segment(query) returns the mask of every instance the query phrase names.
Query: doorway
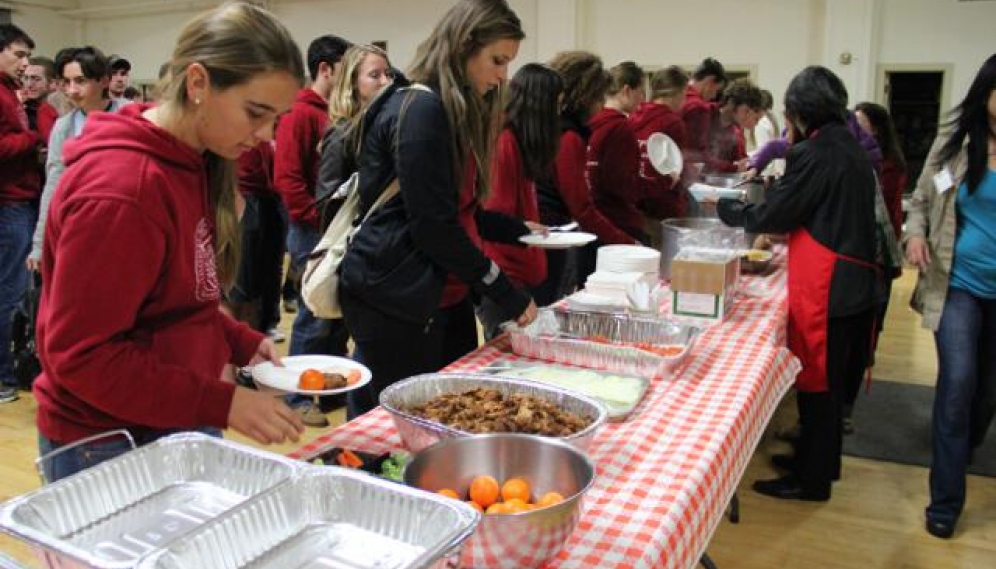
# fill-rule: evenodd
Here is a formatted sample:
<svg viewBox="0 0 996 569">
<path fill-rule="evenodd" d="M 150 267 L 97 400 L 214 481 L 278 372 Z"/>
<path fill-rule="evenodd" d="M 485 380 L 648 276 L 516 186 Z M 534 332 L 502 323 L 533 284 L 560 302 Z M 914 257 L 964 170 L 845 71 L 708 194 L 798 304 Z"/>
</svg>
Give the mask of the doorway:
<svg viewBox="0 0 996 569">
<path fill-rule="evenodd" d="M 942 110 L 942 98 L 945 76 L 945 70 L 923 71 L 885 71 L 885 85 L 886 105 L 893 118 L 902 150 L 907 162 L 908 176 L 907 193 L 912 192 L 918 180 L 931 146 L 937 134 Z"/>
</svg>

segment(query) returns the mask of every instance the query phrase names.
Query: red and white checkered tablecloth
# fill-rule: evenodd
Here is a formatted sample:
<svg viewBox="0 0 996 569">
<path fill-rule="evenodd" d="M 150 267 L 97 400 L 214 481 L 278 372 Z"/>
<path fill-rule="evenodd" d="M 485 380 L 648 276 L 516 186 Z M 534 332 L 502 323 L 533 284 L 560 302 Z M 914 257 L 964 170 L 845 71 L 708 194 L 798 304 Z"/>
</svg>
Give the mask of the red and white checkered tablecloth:
<svg viewBox="0 0 996 569">
<path fill-rule="evenodd" d="M 606 424 L 593 442 L 589 452 L 597 467 L 597 480 L 584 500 L 584 513 L 562 552 L 548 568 L 692 568 L 698 563 L 731 498 L 768 421 L 799 370 L 799 363 L 783 345 L 787 305 L 784 268 L 767 277 L 743 277 L 737 302 L 727 321 L 703 332 L 684 366 L 670 379 L 655 379 L 645 398 L 627 422 Z M 403 447 L 388 412 L 379 408 L 336 429 L 292 454 L 300 457 L 328 446 L 342 446 L 372 452 L 385 452 Z M 502 337 L 451 365 L 446 371 L 472 371 L 500 359 L 518 359 Z"/>
</svg>

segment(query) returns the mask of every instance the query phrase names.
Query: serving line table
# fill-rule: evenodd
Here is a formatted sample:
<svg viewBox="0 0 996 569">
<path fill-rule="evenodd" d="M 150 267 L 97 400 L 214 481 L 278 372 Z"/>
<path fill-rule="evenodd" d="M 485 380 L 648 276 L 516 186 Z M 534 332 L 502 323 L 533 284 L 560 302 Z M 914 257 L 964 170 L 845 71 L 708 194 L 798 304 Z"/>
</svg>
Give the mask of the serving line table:
<svg viewBox="0 0 996 569">
<path fill-rule="evenodd" d="M 699 562 L 776 407 L 801 368 L 797 360 L 784 346 L 787 301 L 784 266 L 768 277 L 741 276 L 740 293 L 728 320 L 701 333 L 684 364 L 668 378 L 655 377 L 644 399 L 626 422 L 605 424 L 588 449 L 597 471 L 596 482 L 585 497 L 583 514 L 562 552 L 546 566 L 552 568 L 694 568 Z M 403 448 L 389 413 L 379 407 L 295 451 L 292 456 L 301 457 L 327 447 L 338 446 L 378 453 Z M 524 359 L 512 353 L 506 337 L 501 336 L 447 367 L 447 372 L 471 372 L 502 359 Z"/>
</svg>

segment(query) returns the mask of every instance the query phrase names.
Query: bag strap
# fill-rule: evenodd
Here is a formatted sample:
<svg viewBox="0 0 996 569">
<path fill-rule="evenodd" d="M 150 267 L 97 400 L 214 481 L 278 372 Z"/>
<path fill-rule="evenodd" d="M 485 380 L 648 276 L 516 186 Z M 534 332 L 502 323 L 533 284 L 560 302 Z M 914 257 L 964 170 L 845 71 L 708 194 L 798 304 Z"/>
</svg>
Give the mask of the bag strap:
<svg viewBox="0 0 996 569">
<path fill-rule="evenodd" d="M 406 93 L 401 105 L 395 130 L 394 143 L 394 152 L 396 156 L 399 152 L 399 142 L 403 119 L 414 96 L 414 91 L 419 91 L 432 92 L 430 88 L 420 83 L 413 83 L 397 90 Z M 376 210 L 400 192 L 400 185 L 399 178 L 395 177 L 389 185 L 383 190 L 376 200 L 362 216 L 361 223 L 366 221 Z"/>
<path fill-rule="evenodd" d="M 379 197 L 363 216 L 361 223 L 366 221 L 377 209 L 398 194 L 400 190 L 400 184 L 398 179 L 396 176 L 384 191 L 383 190 Z"/>
</svg>

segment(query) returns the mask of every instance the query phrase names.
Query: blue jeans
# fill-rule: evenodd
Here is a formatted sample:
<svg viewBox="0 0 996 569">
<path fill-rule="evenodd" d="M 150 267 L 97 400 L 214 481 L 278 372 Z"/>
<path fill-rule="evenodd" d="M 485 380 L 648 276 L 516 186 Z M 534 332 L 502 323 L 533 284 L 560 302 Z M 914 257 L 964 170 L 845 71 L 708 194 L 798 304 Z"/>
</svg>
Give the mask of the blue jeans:
<svg viewBox="0 0 996 569">
<path fill-rule="evenodd" d="M 291 340 L 288 353 L 292 355 L 309 354 L 345 355 L 348 335 L 341 319 L 332 320 L 315 317 L 299 297 L 298 302 L 298 311 L 292 326 Z M 308 257 L 320 240 L 321 235 L 313 228 L 295 223 L 291 223 L 287 240 L 287 248 L 291 258 L 292 265 L 302 269 Z"/>
<path fill-rule="evenodd" d="M 949 288 L 940 323 L 935 335 L 939 370 L 932 418 L 932 444 L 933 454 L 930 475 L 931 502 L 926 511 L 928 519 L 954 525 L 964 506 L 966 494 L 966 468 L 972 449 L 982 443 L 996 410 L 996 299 L 982 299 L 960 289 Z"/>
<path fill-rule="evenodd" d="M 24 262 L 30 252 L 32 237 L 38 214 L 37 208 L 34 204 L 0 205 L 0 384 L 7 386 L 16 386 L 17 382 L 13 375 L 11 347 L 11 320 L 16 308 L 23 298 L 28 282 L 29 273 Z"/>
<path fill-rule="evenodd" d="M 83 444 L 63 452 L 42 464 L 45 478 L 49 484 L 133 450 L 128 440 L 122 436 L 116 436 L 96 440 L 92 442 Z M 190 430 L 186 429 L 168 429 L 150 431 L 141 436 L 135 436 L 135 445 L 142 446 L 165 436 Z M 48 439 L 39 433 L 39 456 L 43 456 L 64 446 Z M 202 427 L 194 431 L 221 438 L 222 430 L 212 427 Z"/>
</svg>

